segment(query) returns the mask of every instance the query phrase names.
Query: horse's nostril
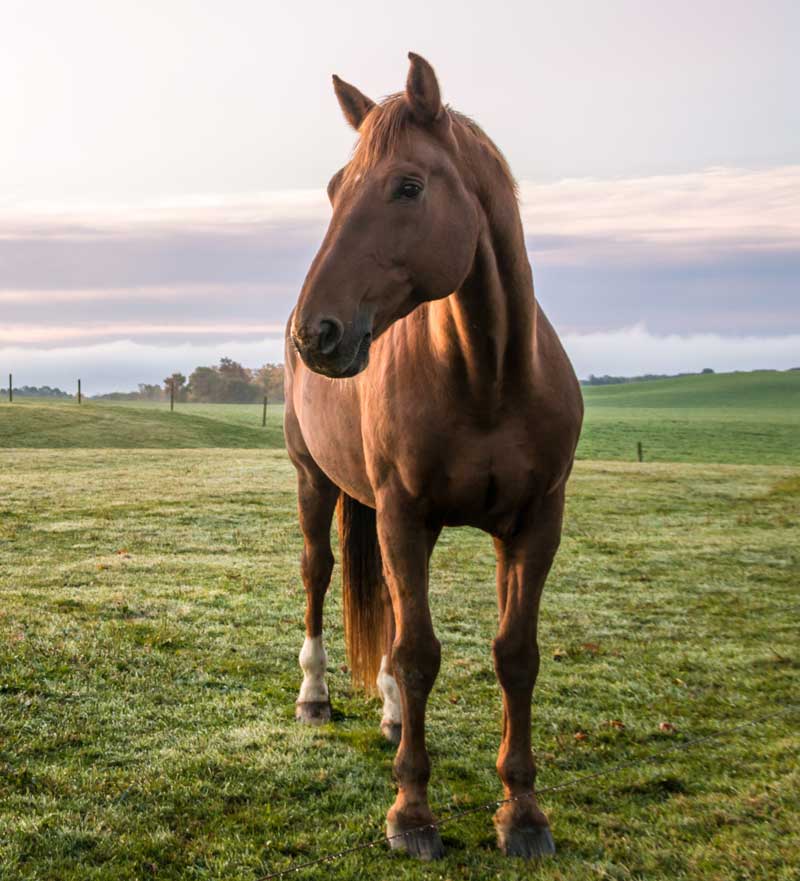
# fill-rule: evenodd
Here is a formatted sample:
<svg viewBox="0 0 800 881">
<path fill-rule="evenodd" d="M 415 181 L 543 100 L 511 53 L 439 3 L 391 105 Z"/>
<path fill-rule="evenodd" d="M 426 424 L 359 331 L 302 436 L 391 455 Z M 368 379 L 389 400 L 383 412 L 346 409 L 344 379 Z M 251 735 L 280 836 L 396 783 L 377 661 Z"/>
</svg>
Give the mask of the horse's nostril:
<svg viewBox="0 0 800 881">
<path fill-rule="evenodd" d="M 328 318 L 320 320 L 320 329 L 318 343 L 319 351 L 324 355 L 330 355 L 336 350 L 344 334 L 344 329 L 342 323 L 334 318 Z"/>
</svg>

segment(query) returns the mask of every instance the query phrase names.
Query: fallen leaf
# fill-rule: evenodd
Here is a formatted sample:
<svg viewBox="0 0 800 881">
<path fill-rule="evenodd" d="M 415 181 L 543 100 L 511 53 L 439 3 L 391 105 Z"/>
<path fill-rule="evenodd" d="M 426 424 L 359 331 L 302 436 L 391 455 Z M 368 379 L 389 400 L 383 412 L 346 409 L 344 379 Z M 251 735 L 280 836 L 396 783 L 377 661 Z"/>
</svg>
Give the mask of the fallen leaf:
<svg viewBox="0 0 800 881">
<path fill-rule="evenodd" d="M 582 731 L 579 731 L 574 734 L 574 739 L 578 741 L 583 741 L 588 739 L 588 734 Z"/>
<path fill-rule="evenodd" d="M 617 719 L 612 719 L 606 723 L 611 727 L 620 730 L 625 729 L 625 724 L 621 720 Z"/>
<path fill-rule="evenodd" d="M 98 563 L 96 566 L 97 570 L 106 570 L 109 568 L 108 564 L 102 564 Z"/>
<path fill-rule="evenodd" d="M 568 653 L 565 649 L 561 648 L 556 648 L 553 654 L 553 658 L 555 661 L 559 661 L 563 658 L 567 657 Z"/>
<path fill-rule="evenodd" d="M 454 704 L 458 703 L 460 699 L 459 695 L 455 694 L 451 694 L 448 698 L 450 702 Z"/>
<path fill-rule="evenodd" d="M 674 733 L 678 730 L 671 722 L 662 721 L 659 725 L 659 731 L 666 733 Z"/>
</svg>

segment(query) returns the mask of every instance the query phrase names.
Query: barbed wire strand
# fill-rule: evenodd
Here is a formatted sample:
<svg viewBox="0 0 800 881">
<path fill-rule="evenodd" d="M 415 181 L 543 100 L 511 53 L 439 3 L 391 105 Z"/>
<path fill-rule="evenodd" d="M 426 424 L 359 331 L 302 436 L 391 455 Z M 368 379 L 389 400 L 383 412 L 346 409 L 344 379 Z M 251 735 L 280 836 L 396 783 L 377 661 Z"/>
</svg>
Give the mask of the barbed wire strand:
<svg viewBox="0 0 800 881">
<path fill-rule="evenodd" d="M 433 824 L 427 824 L 387 836 L 383 836 L 291 866 L 281 870 L 257 877 L 254 881 L 269 881 L 302 871 L 311 867 L 335 861 L 350 854 L 384 845 L 390 841 L 432 829 L 437 829 L 464 817 L 500 807 L 523 799 L 563 790 L 579 784 L 609 776 L 624 770 L 661 761 L 665 755 L 723 738 L 745 729 L 758 725 L 796 710 L 797 706 L 791 705 L 778 710 L 724 729 L 720 729 L 707 735 L 675 743 L 648 756 L 621 762 L 598 771 L 575 776 L 561 783 L 544 787 L 512 797 L 496 800 L 447 814 Z"/>
</svg>

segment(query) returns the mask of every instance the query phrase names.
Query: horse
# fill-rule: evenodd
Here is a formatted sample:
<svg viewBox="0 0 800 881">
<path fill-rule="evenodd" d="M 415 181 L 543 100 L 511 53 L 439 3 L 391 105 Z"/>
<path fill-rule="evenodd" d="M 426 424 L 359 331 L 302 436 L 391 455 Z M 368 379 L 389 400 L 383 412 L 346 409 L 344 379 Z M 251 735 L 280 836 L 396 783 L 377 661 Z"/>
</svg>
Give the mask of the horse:
<svg viewBox="0 0 800 881">
<path fill-rule="evenodd" d="M 496 765 L 505 797 L 494 817 L 498 846 L 506 855 L 533 858 L 555 853 L 553 837 L 534 794 L 535 766 L 531 745 L 531 703 L 538 671 L 537 620 L 543 587 L 560 542 L 565 492 L 583 419 L 582 395 L 573 368 L 555 332 L 536 301 L 513 177 L 501 152 L 474 121 L 443 104 L 436 74 L 427 60 L 412 52 L 405 90 L 376 103 L 334 74 L 333 87 L 345 118 L 359 135 L 350 159 L 330 180 L 331 221 L 287 325 L 285 434 L 289 455 L 297 471 L 299 520 L 304 539 L 300 571 L 306 594 L 305 637 L 299 658 L 303 679 L 296 705 L 296 719 L 312 724 L 331 720 L 322 632 L 324 599 L 332 574 L 331 523 L 337 511 L 342 571 L 346 645 L 353 681 L 383 698 L 382 732 L 398 746 L 393 766 L 398 796 L 387 814 L 386 833 L 390 846 L 422 859 L 440 858 L 444 848 L 426 795 L 431 768 L 425 740 L 426 704 L 440 666 L 441 648 L 435 634 L 428 599 L 429 560 L 443 527 L 469 525 L 487 532 L 494 541 L 499 627 L 491 648 L 503 704 L 502 736 Z"/>
</svg>

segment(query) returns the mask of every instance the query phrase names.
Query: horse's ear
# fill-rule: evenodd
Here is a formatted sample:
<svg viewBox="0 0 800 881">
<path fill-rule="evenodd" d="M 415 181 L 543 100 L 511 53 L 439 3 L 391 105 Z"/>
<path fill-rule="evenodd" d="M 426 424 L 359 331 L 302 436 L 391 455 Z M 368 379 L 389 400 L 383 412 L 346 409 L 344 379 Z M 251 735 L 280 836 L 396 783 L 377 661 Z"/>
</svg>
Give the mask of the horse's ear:
<svg viewBox="0 0 800 881">
<path fill-rule="evenodd" d="M 408 55 L 410 66 L 406 86 L 406 98 L 414 116 L 421 123 L 428 124 L 440 118 L 443 112 L 439 85 L 433 68 L 425 59 L 410 51 Z"/>
<path fill-rule="evenodd" d="M 335 92 L 339 103 L 346 119 L 353 128 L 358 131 L 365 117 L 375 105 L 373 101 L 364 95 L 355 87 L 349 84 L 334 74 L 332 78 Z"/>
</svg>

